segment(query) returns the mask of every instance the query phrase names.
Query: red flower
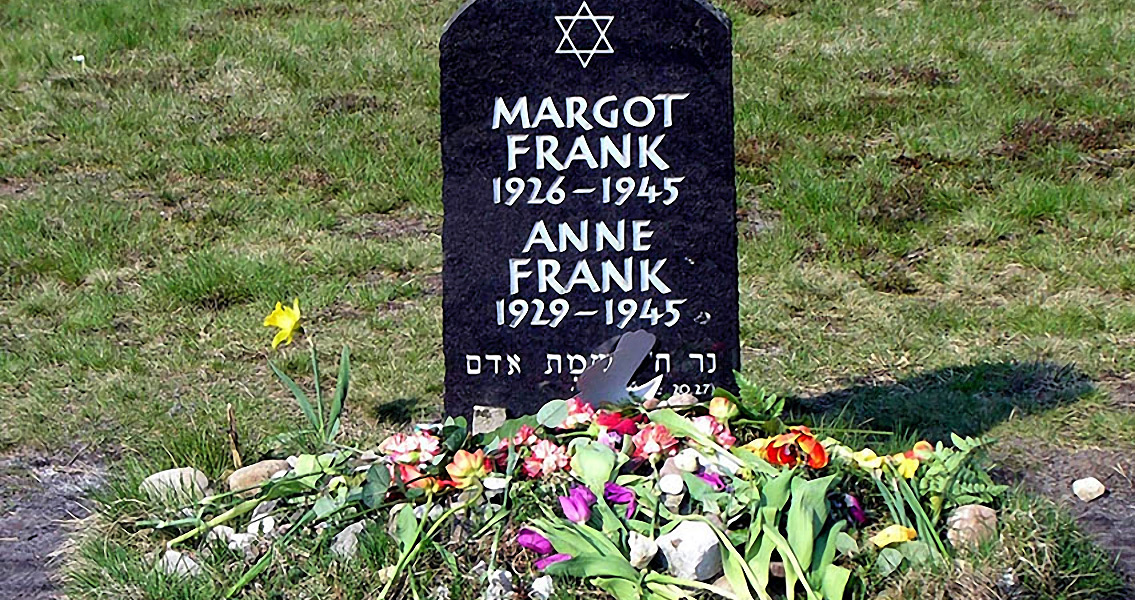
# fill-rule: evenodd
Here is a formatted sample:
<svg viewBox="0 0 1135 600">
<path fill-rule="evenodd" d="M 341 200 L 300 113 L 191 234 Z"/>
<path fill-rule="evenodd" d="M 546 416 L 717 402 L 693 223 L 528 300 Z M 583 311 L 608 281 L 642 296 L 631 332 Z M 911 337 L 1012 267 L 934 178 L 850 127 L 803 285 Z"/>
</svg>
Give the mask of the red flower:
<svg viewBox="0 0 1135 600">
<path fill-rule="evenodd" d="M 626 417 L 617 412 L 600 410 L 594 416 L 592 421 L 597 427 L 618 433 L 622 435 L 634 435 L 638 430 L 638 426 L 644 415 L 636 415 L 632 417 Z"/>
<path fill-rule="evenodd" d="M 634 447 L 633 454 L 635 458 L 654 460 L 660 457 L 673 455 L 677 451 L 678 442 L 663 425 L 646 425 L 638 433 L 633 436 L 632 441 Z"/>
<path fill-rule="evenodd" d="M 779 435 L 769 440 L 761 451 L 761 455 L 770 463 L 781 466 L 796 466 L 805 462 L 810 467 L 816 469 L 822 468 L 828 465 L 829 458 L 823 446 L 815 438 L 808 427 L 802 426 L 790 427 L 788 433 Z"/>
</svg>

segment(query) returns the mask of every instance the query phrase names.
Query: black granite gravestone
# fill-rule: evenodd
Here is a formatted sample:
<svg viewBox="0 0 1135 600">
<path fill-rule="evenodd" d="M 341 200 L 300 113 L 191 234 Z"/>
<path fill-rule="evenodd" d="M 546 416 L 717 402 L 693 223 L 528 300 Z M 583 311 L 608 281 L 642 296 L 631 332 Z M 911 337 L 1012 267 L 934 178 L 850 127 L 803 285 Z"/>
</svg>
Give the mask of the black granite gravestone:
<svg viewBox="0 0 1135 600">
<path fill-rule="evenodd" d="M 604 360 L 621 334 L 642 329 L 657 335 L 658 343 L 635 377 L 637 384 L 664 374 L 663 395 L 689 391 L 704 396 L 716 385 L 732 386 L 732 370 L 739 367 L 737 275 L 730 25 L 726 16 L 704 0 L 472 0 L 451 19 L 441 39 L 441 123 L 444 176 L 444 337 L 447 413 L 468 415 L 475 404 L 507 407 L 513 415 L 534 412 L 547 400 L 572 396 L 576 379 L 586 366 Z"/>
</svg>

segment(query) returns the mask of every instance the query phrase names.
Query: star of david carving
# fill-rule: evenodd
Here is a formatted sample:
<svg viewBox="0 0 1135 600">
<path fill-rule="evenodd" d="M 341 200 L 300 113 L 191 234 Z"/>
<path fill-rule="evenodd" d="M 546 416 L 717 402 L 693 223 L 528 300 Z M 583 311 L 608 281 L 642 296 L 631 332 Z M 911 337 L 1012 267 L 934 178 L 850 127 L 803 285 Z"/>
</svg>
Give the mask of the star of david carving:
<svg viewBox="0 0 1135 600">
<path fill-rule="evenodd" d="M 614 16 L 595 16 L 585 0 L 573 16 L 555 16 L 556 21 L 563 33 L 563 38 L 555 52 L 557 54 L 568 54 L 575 55 L 579 60 L 583 68 L 587 68 L 595 54 L 613 54 L 614 50 L 606 36 L 607 31 L 613 21 Z M 572 36 L 573 32 L 581 36 L 591 33 L 592 26 L 598 34 L 592 46 L 588 49 L 589 43 L 576 44 Z"/>
</svg>

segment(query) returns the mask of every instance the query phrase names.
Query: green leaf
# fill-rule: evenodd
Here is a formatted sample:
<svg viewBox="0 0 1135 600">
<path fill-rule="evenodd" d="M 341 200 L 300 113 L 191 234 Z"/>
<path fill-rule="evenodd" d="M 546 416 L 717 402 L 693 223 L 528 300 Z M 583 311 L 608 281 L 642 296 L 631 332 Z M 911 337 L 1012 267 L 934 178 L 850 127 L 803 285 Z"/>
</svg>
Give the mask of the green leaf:
<svg viewBox="0 0 1135 600">
<path fill-rule="evenodd" d="M 628 580 L 623 578 L 615 578 L 599 577 L 591 580 L 590 583 L 603 590 L 618 600 L 640 600 L 642 596 L 642 590 L 637 582 Z M 552 568 L 561 563 L 555 563 L 545 570 L 550 572 Z"/>
<path fill-rule="evenodd" d="M 496 450 L 501 440 L 509 440 L 515 437 L 522 426 L 527 425 L 534 428 L 541 424 L 534 415 L 528 415 L 523 417 L 508 420 L 495 430 L 485 435 L 483 439 L 485 440 L 484 448 L 487 450 Z"/>
<path fill-rule="evenodd" d="M 327 495 L 321 495 L 316 501 L 313 508 L 316 514 L 317 519 L 324 519 L 343 508 L 343 503 L 335 498 Z"/>
<path fill-rule="evenodd" d="M 395 518 L 395 537 L 398 542 L 401 553 L 407 552 L 413 546 L 417 539 L 419 526 L 418 520 L 414 514 L 414 507 L 408 504 L 402 506 Z"/>
<path fill-rule="evenodd" d="M 234 585 L 227 590 L 224 597 L 229 599 L 246 586 L 270 565 L 274 557 L 274 546 L 270 546 L 267 552 L 247 571 L 238 580 Z"/>
<path fill-rule="evenodd" d="M 852 536 L 845 532 L 840 532 L 836 539 L 836 550 L 843 556 L 849 557 L 859 553 L 859 548 L 857 542 Z"/>
<path fill-rule="evenodd" d="M 571 473 L 578 478 L 594 493 L 599 497 L 603 496 L 605 484 L 608 482 L 616 464 L 616 455 L 609 447 L 596 441 L 588 440 L 587 442 L 579 446 L 571 460 Z"/>
<path fill-rule="evenodd" d="M 875 564 L 875 572 L 879 577 L 884 578 L 893 573 L 901 564 L 904 558 L 901 552 L 893 548 L 886 547 L 882 549 L 877 556 Z"/>
<path fill-rule="evenodd" d="M 546 572 L 553 575 L 564 575 L 583 578 L 594 577 L 613 577 L 636 583 L 639 578 L 639 574 L 621 554 L 613 556 L 578 556 L 568 560 L 555 563 L 545 568 Z"/>
<path fill-rule="evenodd" d="M 303 391 L 289 376 L 284 373 L 271 361 L 269 361 L 270 367 L 277 376 L 292 393 L 312 428 L 317 431 L 320 431 L 319 421 L 307 396 Z"/>
<path fill-rule="evenodd" d="M 824 571 L 820 585 L 821 594 L 825 600 L 840 600 L 843 598 L 851 573 L 848 569 L 838 566 L 830 565 Z"/>
<path fill-rule="evenodd" d="M 670 433 L 677 437 L 686 437 L 698 444 L 707 447 L 717 447 L 716 440 L 699 429 L 688 419 L 670 409 L 661 409 L 653 411 L 648 414 L 649 419 L 654 423 L 665 426 Z"/>
<path fill-rule="evenodd" d="M 568 408 L 566 400 L 552 400 L 543 406 L 537 413 L 537 420 L 539 424 L 547 428 L 552 429 L 560 427 L 568 417 Z"/>
<path fill-rule="evenodd" d="M 320 377 L 316 347 L 313 342 L 310 347 L 316 405 L 315 411 L 318 422 L 317 430 L 321 438 L 321 443 L 329 443 L 326 428 L 326 424 L 324 420 L 324 407 L 320 381 Z"/>
<path fill-rule="evenodd" d="M 349 387 L 349 348 L 344 346 L 341 353 L 340 363 L 336 389 L 330 409 L 329 422 L 330 430 L 328 434 L 328 442 L 338 434 L 340 427 L 340 418 L 347 398 Z"/>
<path fill-rule="evenodd" d="M 363 488 L 363 502 L 369 508 L 376 508 L 382 504 L 389 489 L 391 481 L 390 472 L 384 464 L 372 464 L 368 471 L 365 484 Z"/>
</svg>

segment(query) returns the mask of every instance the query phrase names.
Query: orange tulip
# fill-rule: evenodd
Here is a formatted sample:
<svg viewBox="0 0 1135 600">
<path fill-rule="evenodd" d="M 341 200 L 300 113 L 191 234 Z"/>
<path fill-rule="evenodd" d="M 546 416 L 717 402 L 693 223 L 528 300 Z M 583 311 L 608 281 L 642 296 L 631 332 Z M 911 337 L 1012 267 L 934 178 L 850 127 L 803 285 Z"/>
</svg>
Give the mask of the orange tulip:
<svg viewBox="0 0 1135 600">
<path fill-rule="evenodd" d="M 809 428 L 802 426 L 790 427 L 789 432 L 774 437 L 764 447 L 761 454 L 767 461 L 773 464 L 783 466 L 796 466 L 805 462 L 810 468 L 819 469 L 829 465 L 829 458 L 825 449 L 820 442 L 815 439 Z"/>
<path fill-rule="evenodd" d="M 492 465 L 486 460 L 484 451 L 480 449 L 473 453 L 460 449 L 454 456 L 452 463 L 447 465 L 446 469 L 457 488 L 463 489 L 472 486 L 485 477 L 492 471 Z"/>
</svg>

